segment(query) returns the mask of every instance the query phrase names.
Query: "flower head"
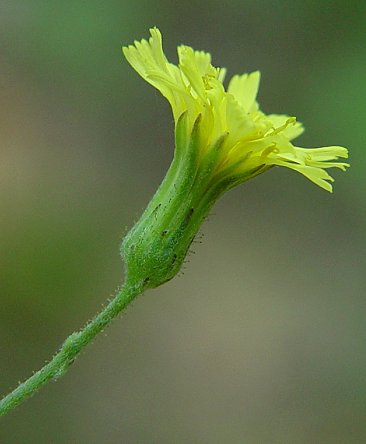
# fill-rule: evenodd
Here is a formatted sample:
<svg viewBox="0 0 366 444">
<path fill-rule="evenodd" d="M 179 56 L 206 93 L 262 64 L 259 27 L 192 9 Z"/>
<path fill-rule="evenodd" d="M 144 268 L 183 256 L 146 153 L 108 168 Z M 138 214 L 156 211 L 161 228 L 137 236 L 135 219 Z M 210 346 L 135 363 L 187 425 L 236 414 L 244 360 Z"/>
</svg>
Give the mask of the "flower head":
<svg viewBox="0 0 366 444">
<path fill-rule="evenodd" d="M 141 280 L 143 287 L 155 287 L 172 278 L 180 269 L 189 248 L 202 223 L 217 199 L 226 191 L 234 186 L 260 174 L 275 165 L 282 166 L 298 171 L 324 189 L 332 192 L 332 179 L 325 170 L 330 167 L 337 167 L 344 170 L 349 164 L 335 162 L 340 157 L 347 158 L 347 149 L 338 146 L 310 149 L 305 149 L 294 146 L 291 141 L 303 132 L 302 126 L 295 118 L 284 115 L 266 115 L 260 110 L 256 100 L 260 76 L 259 72 L 233 76 L 226 90 L 223 83 L 226 70 L 212 66 L 210 54 L 183 45 L 178 47 L 179 65 L 169 63 L 163 52 L 161 34 L 157 28 L 152 28 L 149 41 L 143 40 L 123 49 L 126 58 L 138 73 L 165 96 L 171 105 L 175 121 L 175 149 L 173 161 L 162 183 L 139 220 L 124 239 L 121 250 L 126 266 L 128 279 Z"/>
<path fill-rule="evenodd" d="M 210 167 L 210 185 L 224 181 L 229 188 L 254 176 L 275 165 L 289 168 L 299 172 L 324 189 L 331 192 L 333 179 L 327 172 L 327 168 L 335 167 L 344 170 L 349 164 L 342 162 L 337 162 L 338 158 L 348 158 L 347 149 L 339 146 L 306 149 L 295 146 L 291 141 L 303 132 L 303 126 L 293 117 L 275 114 L 267 115 L 260 110 L 256 99 L 260 78 L 260 72 L 233 76 L 226 90 L 223 84 L 226 70 L 222 68 L 215 68 L 211 63 L 211 54 L 201 51 L 194 51 L 191 47 L 182 45 L 178 47 L 179 64 L 175 65 L 168 61 L 163 51 L 161 32 L 156 28 L 152 28 L 150 40 L 135 41 L 134 45 L 123 48 L 124 55 L 135 70 L 149 83 L 159 90 L 170 103 L 177 126 L 184 115 L 186 137 L 189 138 L 198 116 L 200 123 L 199 127 L 198 160 L 203 168 L 209 161 Z"/>
</svg>

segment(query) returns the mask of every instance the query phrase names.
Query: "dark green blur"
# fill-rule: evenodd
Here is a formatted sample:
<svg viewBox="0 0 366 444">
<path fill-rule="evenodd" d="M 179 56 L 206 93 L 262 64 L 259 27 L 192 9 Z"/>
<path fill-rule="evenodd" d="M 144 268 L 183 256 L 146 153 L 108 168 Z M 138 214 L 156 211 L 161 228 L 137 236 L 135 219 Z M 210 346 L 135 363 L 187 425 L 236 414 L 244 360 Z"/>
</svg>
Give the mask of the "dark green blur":
<svg viewBox="0 0 366 444">
<path fill-rule="evenodd" d="M 335 171 L 334 195 L 328 194 L 294 172 L 276 168 L 224 195 L 205 224 L 181 277 L 139 298 L 122 317 L 81 356 L 63 380 L 44 388 L 40 393 L 0 421 L 0 444 L 117 444 L 121 443 L 238 444 L 349 444 L 366 442 L 366 184 L 365 118 L 366 112 L 366 3 L 361 1 L 259 1 L 163 2 L 3 0 L 0 7 L 0 388 L 3 394 L 43 365 L 68 335 L 96 313 L 121 283 L 124 275 L 118 249 L 124 232 L 135 222 L 157 188 L 173 156 L 173 122 L 168 103 L 133 71 L 121 54 L 121 46 L 148 36 L 148 28 L 155 25 L 161 29 L 168 57 L 176 61 L 175 47 L 181 43 L 212 52 L 214 64 L 228 67 L 228 75 L 259 69 L 263 72 L 259 100 L 264 112 L 296 115 L 307 130 L 298 142 L 300 146 L 342 145 L 349 148 L 351 167 L 347 173 Z"/>
</svg>

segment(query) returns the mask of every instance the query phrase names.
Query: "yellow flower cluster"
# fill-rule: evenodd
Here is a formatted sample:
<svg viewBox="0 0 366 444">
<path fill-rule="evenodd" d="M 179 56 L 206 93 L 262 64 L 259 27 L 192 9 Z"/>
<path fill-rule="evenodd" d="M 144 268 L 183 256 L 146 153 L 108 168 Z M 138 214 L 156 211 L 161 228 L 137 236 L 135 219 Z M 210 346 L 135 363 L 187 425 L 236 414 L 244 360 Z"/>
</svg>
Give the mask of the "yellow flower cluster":
<svg viewBox="0 0 366 444">
<path fill-rule="evenodd" d="M 324 169 L 335 167 L 343 170 L 350 165 L 342 162 L 336 162 L 338 158 L 348 158 L 347 148 L 335 146 L 307 149 L 294 146 L 291 141 L 303 132 L 303 127 L 294 117 L 273 114 L 267 115 L 260 110 L 256 99 L 260 78 L 260 72 L 233 76 L 226 91 L 224 85 L 225 69 L 212 67 L 210 54 L 202 51 L 194 51 L 191 47 L 182 45 L 178 47 L 179 64 L 175 65 L 168 61 L 163 51 L 161 32 L 156 28 L 152 28 L 150 40 L 135 41 L 134 45 L 123 48 L 124 55 L 133 68 L 149 83 L 159 90 L 169 102 L 176 122 L 183 113 L 187 114 L 189 123 L 187 130 L 191 130 L 198 116 L 201 116 L 200 131 L 199 157 L 204 158 L 217 139 L 225 135 L 225 140 L 216 159 L 212 174 L 216 174 L 222 178 L 223 174 L 238 175 L 261 168 L 261 172 L 275 165 L 282 166 L 298 171 L 319 186 L 331 192 L 333 179 Z"/>
</svg>

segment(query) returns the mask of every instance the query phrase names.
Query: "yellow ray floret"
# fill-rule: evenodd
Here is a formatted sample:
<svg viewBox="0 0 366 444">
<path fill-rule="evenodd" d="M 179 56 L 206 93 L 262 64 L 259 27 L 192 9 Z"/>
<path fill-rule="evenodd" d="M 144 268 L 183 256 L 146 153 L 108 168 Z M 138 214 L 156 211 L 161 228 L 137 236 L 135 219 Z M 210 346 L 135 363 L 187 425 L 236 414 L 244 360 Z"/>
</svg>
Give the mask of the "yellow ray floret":
<svg viewBox="0 0 366 444">
<path fill-rule="evenodd" d="M 201 114 L 200 157 L 204 159 L 216 139 L 225 135 L 225 141 L 212 172 L 221 177 L 224 170 L 239 176 L 262 166 L 282 166 L 298 171 L 316 184 L 328 191 L 332 191 L 332 178 L 324 169 L 335 167 L 344 170 L 349 164 L 337 162 L 338 158 L 348 158 L 347 148 L 336 146 L 307 149 L 296 147 L 290 142 L 303 132 L 303 126 L 293 117 L 275 114 L 267 115 L 260 111 L 256 98 L 260 80 L 260 72 L 233 76 L 226 91 L 223 82 L 226 70 L 214 67 L 211 63 L 211 54 L 201 51 L 194 51 L 191 47 L 182 45 L 178 47 L 178 66 L 168 61 L 162 49 L 162 37 L 158 28 L 151 28 L 151 38 L 123 48 L 124 55 L 133 68 L 149 83 L 159 90 L 169 102 L 176 122 L 183 113 L 187 113 L 190 130 L 199 115 Z"/>
</svg>

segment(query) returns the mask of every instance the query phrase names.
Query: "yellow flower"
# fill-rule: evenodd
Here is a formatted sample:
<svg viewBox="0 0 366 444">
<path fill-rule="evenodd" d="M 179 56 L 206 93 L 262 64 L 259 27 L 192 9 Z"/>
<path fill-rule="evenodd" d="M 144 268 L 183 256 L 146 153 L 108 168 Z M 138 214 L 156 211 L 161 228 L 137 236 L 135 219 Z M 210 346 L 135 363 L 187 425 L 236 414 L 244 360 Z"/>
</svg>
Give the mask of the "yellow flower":
<svg viewBox="0 0 366 444">
<path fill-rule="evenodd" d="M 125 57 L 136 71 L 149 83 L 159 90 L 171 105 L 175 121 L 178 126 L 179 117 L 185 116 L 185 130 L 188 137 L 199 115 L 200 117 L 199 152 L 197 157 L 204 163 L 217 142 L 221 140 L 219 152 L 210 164 L 212 183 L 230 178 L 235 185 L 256 175 L 275 165 L 282 166 L 298 171 L 319 186 L 331 192 L 333 179 L 324 169 L 335 167 L 343 170 L 350 165 L 342 162 L 336 162 L 338 158 L 348 158 L 347 149 L 340 146 L 306 149 L 295 146 L 291 141 L 303 132 L 303 127 L 294 117 L 273 114 L 267 115 L 260 111 L 256 98 L 261 74 L 257 71 L 249 74 L 235 75 L 230 81 L 226 91 L 224 85 L 225 69 L 212 67 L 210 54 L 202 51 L 194 51 L 191 47 L 182 45 L 178 47 L 179 65 L 174 65 L 168 61 L 163 51 L 161 32 L 156 28 L 152 28 L 149 41 L 143 40 L 123 49 Z"/>
<path fill-rule="evenodd" d="M 157 28 L 152 28 L 150 41 L 142 40 L 122 49 L 126 57 L 136 71 L 149 83 L 159 90 L 171 105 L 175 121 L 175 150 L 173 160 L 161 184 L 140 219 L 127 235 L 122 243 L 121 252 L 126 265 L 126 276 L 133 282 L 140 281 L 144 288 L 155 287 L 174 277 L 180 269 L 191 244 L 207 215 L 216 201 L 224 192 L 245 181 L 258 175 L 276 165 L 296 170 L 324 189 L 332 191 L 331 178 L 325 168 L 336 167 L 344 170 L 349 164 L 336 162 L 339 157 L 347 158 L 347 149 L 338 146 L 310 149 L 305 149 L 294 146 L 291 141 L 302 133 L 303 127 L 295 118 L 285 115 L 266 115 L 260 110 L 256 100 L 260 77 L 259 72 L 234 76 L 230 81 L 226 90 L 223 84 L 225 69 L 212 67 L 210 54 L 183 45 L 178 47 L 179 65 L 169 63 L 163 52 L 161 34 Z"/>
</svg>

